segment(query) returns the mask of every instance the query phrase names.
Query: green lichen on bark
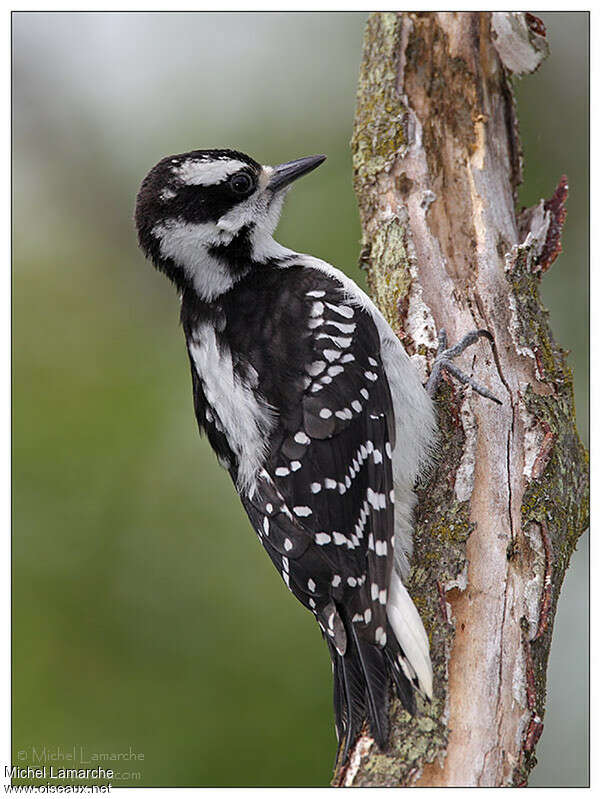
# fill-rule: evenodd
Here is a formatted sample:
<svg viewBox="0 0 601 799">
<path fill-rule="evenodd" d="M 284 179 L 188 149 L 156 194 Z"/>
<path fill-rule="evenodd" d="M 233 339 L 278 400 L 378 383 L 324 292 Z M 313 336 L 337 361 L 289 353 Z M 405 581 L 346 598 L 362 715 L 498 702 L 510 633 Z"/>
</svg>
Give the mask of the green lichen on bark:
<svg viewBox="0 0 601 799">
<path fill-rule="evenodd" d="M 547 385 L 549 393 L 539 393 L 528 385 L 521 400 L 522 409 L 533 419 L 541 434 L 540 438 L 551 442 L 548 455 L 530 480 L 522 498 L 521 511 L 521 528 L 526 534 L 522 543 L 525 551 L 516 550 L 514 554 L 519 565 L 520 559 L 526 561 L 532 556 L 528 539 L 530 535 L 539 535 L 543 524 L 548 534 L 551 545 L 550 563 L 545 564 L 551 580 L 550 600 L 543 626 L 532 630 L 526 620 L 523 629 L 531 653 L 535 691 L 534 710 L 543 721 L 546 702 L 546 676 L 554 619 L 563 579 L 579 537 L 587 529 L 589 521 L 589 469 L 588 455 L 579 437 L 576 426 L 572 374 L 566 360 L 567 354 L 554 341 L 548 322 L 548 313 L 542 304 L 539 293 L 540 278 L 532 271 L 537 259 L 532 245 L 519 248 L 508 277 L 514 303 L 514 336 L 522 346 L 536 342 L 533 352 L 541 380 Z M 514 775 L 514 785 L 524 785 L 536 761 L 534 751 L 525 746 Z"/>
<path fill-rule="evenodd" d="M 411 284 L 406 229 L 395 216 L 379 228 L 374 234 L 369 250 L 369 258 L 368 285 L 370 294 L 397 334 L 403 304 L 408 296 Z"/>
<path fill-rule="evenodd" d="M 456 408 L 457 399 L 452 388 L 446 384 L 438 394 L 439 449 L 436 466 L 429 480 L 418 488 L 418 503 L 415 523 L 413 567 L 407 587 L 424 623 L 429 638 L 434 680 L 434 697 L 432 703 L 421 702 L 418 715 L 412 719 L 395 704 L 391 718 L 393 731 L 388 776 L 394 776 L 394 781 L 382 784 L 408 785 L 425 763 L 431 762 L 447 748 L 448 732 L 446 724 L 448 665 L 455 629 L 447 610 L 446 595 L 449 588 L 464 585 L 467 571 L 466 544 L 472 528 L 469 518 L 469 503 L 456 500 L 454 489 L 456 472 L 464 449 L 465 436 Z"/>
<path fill-rule="evenodd" d="M 410 260 L 408 250 L 406 220 L 401 219 L 390 209 L 388 220 L 372 231 L 367 222 L 374 217 L 379 204 L 382 191 L 379 179 L 385 176 L 406 144 L 406 109 L 396 89 L 397 76 L 396 72 L 401 46 L 401 17 L 396 11 L 371 14 L 367 22 L 364 38 L 363 59 L 358 83 L 356 112 L 351 144 L 354 170 L 354 186 L 359 208 L 363 231 L 360 265 L 367 270 L 370 294 L 396 332 L 400 332 L 403 307 L 407 303 L 411 284 Z"/>
<path fill-rule="evenodd" d="M 548 312 L 541 302 L 539 291 L 539 278 L 533 273 L 536 260 L 536 242 L 533 241 L 527 245 L 522 245 L 510 256 L 511 262 L 508 276 L 511 287 L 511 297 L 514 325 L 512 333 L 518 351 L 524 352 L 531 351 L 536 359 L 539 377 L 544 380 L 550 379 L 554 384 L 561 385 L 567 382 L 572 383 L 571 374 L 563 353 L 554 343 L 548 321 Z"/>
<path fill-rule="evenodd" d="M 522 530 L 529 535 L 540 535 L 541 524 L 546 526 L 552 547 L 549 568 L 551 582 L 550 601 L 541 635 L 527 625 L 523 628 L 526 639 L 530 644 L 535 690 L 534 711 L 542 722 L 545 714 L 547 670 L 554 620 L 563 580 L 572 554 L 582 533 L 587 529 L 589 522 L 589 490 L 588 455 L 578 435 L 575 424 L 573 389 L 571 374 L 563 383 L 557 384 L 556 393 L 550 396 L 538 395 L 529 386 L 524 397 L 524 407 L 553 437 L 553 447 L 546 465 L 540 476 L 531 481 L 522 498 L 521 515 Z M 525 746 L 514 776 L 514 785 L 524 785 L 530 772 L 537 762 L 534 751 Z M 559 373 L 566 375 L 569 371 L 562 352 Z"/>
<path fill-rule="evenodd" d="M 359 202 L 361 218 L 363 222 L 370 216 L 371 202 L 378 199 L 373 197 L 373 184 L 377 175 L 390 166 L 405 143 L 405 109 L 396 91 L 396 67 L 399 57 L 401 24 L 399 15 L 395 12 L 375 13 L 368 18 L 364 39 L 363 60 L 358 82 L 357 103 L 353 135 L 351 143 L 353 158 L 355 189 Z"/>
</svg>

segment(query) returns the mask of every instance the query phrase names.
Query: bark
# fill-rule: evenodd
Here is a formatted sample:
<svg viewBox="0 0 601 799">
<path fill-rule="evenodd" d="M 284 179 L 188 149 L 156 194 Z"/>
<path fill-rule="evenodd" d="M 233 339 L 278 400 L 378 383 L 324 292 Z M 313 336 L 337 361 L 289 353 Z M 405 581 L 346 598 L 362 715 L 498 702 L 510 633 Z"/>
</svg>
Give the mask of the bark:
<svg viewBox="0 0 601 799">
<path fill-rule="evenodd" d="M 554 340 L 538 293 L 541 276 L 558 254 L 568 185 L 563 179 L 553 198 L 517 215 L 516 194 L 523 170 L 510 74 L 534 71 L 548 51 L 542 23 L 531 15 L 512 13 L 373 13 L 367 24 L 353 140 L 355 180 L 363 232 L 362 260 L 372 295 L 425 377 L 435 351 L 437 330 L 444 327 L 452 344 L 473 328 L 487 328 L 494 335 L 496 347 L 483 341 L 462 355 L 462 366 L 504 402 L 501 407 L 447 380 L 438 396 L 440 442 L 438 459 L 429 482 L 419 489 L 414 562 L 409 588 L 429 634 L 435 679 L 435 700 L 412 718 L 394 700 L 391 710 L 392 735 L 389 752 L 382 754 L 364 732 L 346 764 L 335 771 L 333 785 L 374 786 L 525 786 L 543 725 L 546 671 L 555 611 L 565 570 L 588 516 L 588 460 L 575 428 L 572 378 L 564 353 Z"/>
</svg>

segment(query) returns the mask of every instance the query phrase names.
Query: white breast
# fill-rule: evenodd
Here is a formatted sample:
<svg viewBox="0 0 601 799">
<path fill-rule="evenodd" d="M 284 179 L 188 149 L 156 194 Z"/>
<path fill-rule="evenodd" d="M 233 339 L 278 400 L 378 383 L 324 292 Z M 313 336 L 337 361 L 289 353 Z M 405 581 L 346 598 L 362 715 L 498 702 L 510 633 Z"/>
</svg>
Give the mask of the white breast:
<svg viewBox="0 0 601 799">
<path fill-rule="evenodd" d="M 238 489 L 251 497 L 254 491 L 257 475 L 265 460 L 267 441 L 275 420 L 273 410 L 234 370 L 231 354 L 227 348 L 219 347 L 214 329 L 210 324 L 201 325 L 187 345 L 197 373 L 202 383 L 206 399 L 225 434 L 230 448 L 238 458 Z"/>
</svg>

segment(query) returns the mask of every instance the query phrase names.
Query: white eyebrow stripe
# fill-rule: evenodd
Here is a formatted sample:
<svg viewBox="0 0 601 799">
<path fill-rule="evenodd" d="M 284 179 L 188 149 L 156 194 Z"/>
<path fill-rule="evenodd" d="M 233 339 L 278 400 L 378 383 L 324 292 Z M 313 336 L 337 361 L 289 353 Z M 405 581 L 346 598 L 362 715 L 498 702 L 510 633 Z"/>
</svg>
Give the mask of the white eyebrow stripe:
<svg viewBox="0 0 601 799">
<path fill-rule="evenodd" d="M 187 159 L 180 165 L 173 168 L 173 174 L 182 180 L 185 185 L 210 185 L 217 184 L 225 180 L 229 176 L 244 168 L 249 165 L 239 160 L 226 160 L 204 161 L 193 159 Z"/>
</svg>

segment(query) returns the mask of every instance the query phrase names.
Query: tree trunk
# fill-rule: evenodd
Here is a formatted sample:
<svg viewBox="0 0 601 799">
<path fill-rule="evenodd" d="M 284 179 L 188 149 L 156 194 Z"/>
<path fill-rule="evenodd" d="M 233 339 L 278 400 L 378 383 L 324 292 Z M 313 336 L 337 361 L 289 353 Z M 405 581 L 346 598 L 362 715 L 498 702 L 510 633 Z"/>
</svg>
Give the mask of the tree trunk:
<svg viewBox="0 0 601 799">
<path fill-rule="evenodd" d="M 360 737 L 346 764 L 335 771 L 333 785 L 374 786 L 525 786 L 543 724 L 547 664 L 557 600 L 569 559 L 588 517 L 588 461 L 575 427 L 572 379 L 563 350 L 554 342 L 539 295 L 538 282 L 559 252 L 567 185 L 563 178 L 553 198 L 517 215 L 516 192 L 521 179 L 521 152 L 509 73 L 533 72 L 547 53 L 543 24 L 530 14 L 515 13 L 373 13 L 367 24 L 353 140 L 355 180 L 363 231 L 362 260 L 372 295 L 425 377 L 435 351 L 438 331 L 445 327 L 451 345 L 474 328 L 487 328 L 495 338 L 494 350 L 484 341 L 464 352 L 462 366 L 504 402 L 501 407 L 447 380 L 438 394 L 440 441 L 438 461 L 427 485 L 420 487 L 413 568 L 409 588 L 429 634 L 434 672 L 434 701 L 412 718 L 394 700 L 391 711 L 391 745 L 382 755 L 366 732 Z"/>
</svg>

